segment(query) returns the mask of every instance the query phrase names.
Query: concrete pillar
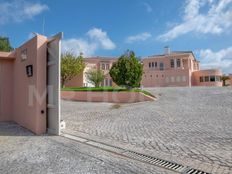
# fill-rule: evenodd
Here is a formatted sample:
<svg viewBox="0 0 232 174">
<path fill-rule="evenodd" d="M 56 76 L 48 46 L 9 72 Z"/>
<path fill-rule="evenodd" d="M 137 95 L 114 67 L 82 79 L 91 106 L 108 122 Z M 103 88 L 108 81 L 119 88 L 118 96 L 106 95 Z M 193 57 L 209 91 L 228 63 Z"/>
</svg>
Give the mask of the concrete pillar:
<svg viewBox="0 0 232 174">
<path fill-rule="evenodd" d="M 188 68 L 192 70 L 191 67 L 191 61 L 192 60 L 188 59 Z"/>
</svg>

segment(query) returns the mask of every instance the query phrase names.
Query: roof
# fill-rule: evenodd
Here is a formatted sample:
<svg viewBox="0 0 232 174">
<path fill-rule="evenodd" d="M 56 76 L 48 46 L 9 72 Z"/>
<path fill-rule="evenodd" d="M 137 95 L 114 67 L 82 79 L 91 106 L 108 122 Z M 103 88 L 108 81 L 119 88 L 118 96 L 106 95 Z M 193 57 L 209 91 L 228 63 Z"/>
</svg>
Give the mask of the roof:
<svg viewBox="0 0 232 174">
<path fill-rule="evenodd" d="M 85 60 L 91 60 L 89 61 L 94 60 L 98 60 L 100 59 L 102 61 L 114 61 L 118 59 L 118 57 L 101 56 L 94 56 L 92 57 L 86 57 Z M 173 55 L 180 54 L 192 54 L 193 57 L 195 61 L 200 62 L 198 61 L 197 60 L 193 52 L 191 51 L 170 51 L 172 52 L 168 55 L 172 55 L 175 54 Z M 159 54 L 161 55 L 155 55 L 144 57 L 141 58 L 141 60 L 148 58 L 152 58 L 157 57 L 168 56 L 164 54 Z"/>
<path fill-rule="evenodd" d="M 15 59 L 14 52 L 4 52 L 0 51 L 0 59 L 13 60 Z"/>
<path fill-rule="evenodd" d="M 173 55 L 178 54 L 192 54 L 194 58 L 194 60 L 196 60 L 197 61 L 195 56 L 193 52 L 191 51 L 173 51 L 169 54 L 167 55 L 171 55 L 175 54 Z M 157 57 L 168 56 L 165 54 L 161 54 L 159 55 L 155 55 L 149 56 L 146 58 L 152 58 Z"/>
<path fill-rule="evenodd" d="M 84 58 L 85 61 L 89 61 L 87 60 L 92 61 L 96 61 L 94 60 L 99 61 L 115 61 L 119 58 L 117 57 L 112 57 L 100 56 L 96 56 L 94 57 L 88 57 Z"/>
</svg>

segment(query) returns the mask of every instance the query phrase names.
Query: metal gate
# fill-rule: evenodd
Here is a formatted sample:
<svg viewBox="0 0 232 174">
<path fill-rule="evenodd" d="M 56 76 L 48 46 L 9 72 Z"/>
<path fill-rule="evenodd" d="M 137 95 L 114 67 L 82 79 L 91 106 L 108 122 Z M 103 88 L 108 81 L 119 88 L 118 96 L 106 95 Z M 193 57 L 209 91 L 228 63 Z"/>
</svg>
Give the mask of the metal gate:
<svg viewBox="0 0 232 174">
<path fill-rule="evenodd" d="M 48 92 L 47 97 L 47 130 L 49 134 L 61 135 L 60 134 L 60 64 L 61 44 L 61 40 L 63 36 L 63 33 L 58 33 L 58 34 L 52 37 L 48 40 L 47 49 L 47 88 Z"/>
</svg>

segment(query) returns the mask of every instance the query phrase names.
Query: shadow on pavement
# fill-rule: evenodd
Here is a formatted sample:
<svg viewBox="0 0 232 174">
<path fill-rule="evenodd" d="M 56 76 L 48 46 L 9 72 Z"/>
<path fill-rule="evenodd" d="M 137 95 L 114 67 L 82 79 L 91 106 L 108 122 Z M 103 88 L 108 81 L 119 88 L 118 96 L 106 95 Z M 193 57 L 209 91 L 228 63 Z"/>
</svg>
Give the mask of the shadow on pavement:
<svg viewBox="0 0 232 174">
<path fill-rule="evenodd" d="M 0 122 L 0 137 L 3 136 L 35 136 L 35 134 L 34 134 L 28 130 L 13 122 Z"/>
</svg>

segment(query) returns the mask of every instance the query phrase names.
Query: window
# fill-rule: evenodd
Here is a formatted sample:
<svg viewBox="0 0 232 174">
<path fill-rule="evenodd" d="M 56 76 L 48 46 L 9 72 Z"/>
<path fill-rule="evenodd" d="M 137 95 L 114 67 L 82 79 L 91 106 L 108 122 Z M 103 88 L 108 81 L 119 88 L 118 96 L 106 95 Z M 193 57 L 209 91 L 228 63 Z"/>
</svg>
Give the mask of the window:
<svg viewBox="0 0 232 174">
<path fill-rule="evenodd" d="M 102 70 L 105 70 L 105 64 L 102 64 Z"/>
<path fill-rule="evenodd" d="M 180 80 L 180 76 L 177 76 L 176 78 L 176 82 L 180 82 L 181 78 Z"/>
<path fill-rule="evenodd" d="M 219 82 L 221 81 L 221 77 L 220 76 L 216 76 L 216 81 Z"/>
<path fill-rule="evenodd" d="M 157 62 L 155 62 L 155 67 L 157 67 Z"/>
<path fill-rule="evenodd" d="M 152 67 L 154 67 L 154 62 L 152 62 Z"/>
<path fill-rule="evenodd" d="M 172 75 L 171 80 L 171 82 L 175 82 L 175 79 Z"/>
<path fill-rule="evenodd" d="M 112 86 L 112 79 L 110 79 L 109 82 L 109 86 Z"/>
<path fill-rule="evenodd" d="M 160 70 L 164 70 L 164 66 L 163 62 L 160 62 Z"/>
<path fill-rule="evenodd" d="M 186 76 L 182 76 L 182 82 L 186 82 L 187 78 L 186 80 Z"/>
<path fill-rule="evenodd" d="M 158 74 L 156 76 L 158 79 Z"/>
<path fill-rule="evenodd" d="M 106 64 L 106 70 L 109 70 L 109 64 Z"/>
<path fill-rule="evenodd" d="M 179 59 L 177 59 L 177 67 L 180 67 L 181 65 L 181 60 Z"/>
<path fill-rule="evenodd" d="M 152 75 L 149 76 L 152 77 Z"/>
<path fill-rule="evenodd" d="M 105 79 L 105 86 L 108 86 L 108 79 Z"/>
<path fill-rule="evenodd" d="M 166 83 L 169 83 L 169 77 L 166 77 L 165 80 Z"/>
<path fill-rule="evenodd" d="M 171 68 L 174 68 L 174 59 L 172 59 L 171 58 L 170 63 Z"/>
<path fill-rule="evenodd" d="M 151 66 L 151 62 L 149 62 L 149 69 Z"/>
<path fill-rule="evenodd" d="M 209 82 L 209 76 L 205 76 L 205 82 Z"/>
<path fill-rule="evenodd" d="M 203 82 L 204 81 L 202 75 L 200 78 L 200 82 Z"/>
<path fill-rule="evenodd" d="M 210 76 L 210 82 L 215 82 L 215 76 Z"/>
</svg>

